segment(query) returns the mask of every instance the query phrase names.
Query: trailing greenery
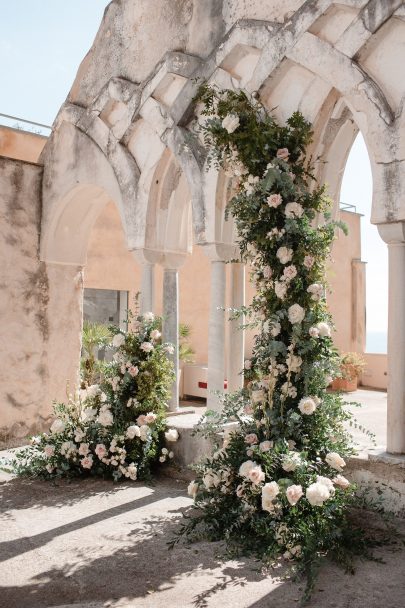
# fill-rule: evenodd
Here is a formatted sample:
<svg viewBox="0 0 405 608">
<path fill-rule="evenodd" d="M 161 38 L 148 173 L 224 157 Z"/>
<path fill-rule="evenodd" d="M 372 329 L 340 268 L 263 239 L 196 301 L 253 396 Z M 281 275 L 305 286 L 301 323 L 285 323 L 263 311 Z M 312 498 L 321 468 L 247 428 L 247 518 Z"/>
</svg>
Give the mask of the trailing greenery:
<svg viewBox="0 0 405 608">
<path fill-rule="evenodd" d="M 108 346 L 115 350 L 112 362 L 105 365 L 103 378 L 100 384 L 89 385 L 84 381 L 81 389 L 69 397 L 68 403 L 55 403 L 54 410 L 56 418 L 48 432 L 32 438 L 31 445 L 18 451 L 9 465 L 18 475 L 39 476 L 47 478 L 65 476 L 99 475 L 117 480 L 121 478 L 138 479 L 150 478 L 152 466 L 158 462 L 163 463 L 174 454 L 165 446 L 165 442 L 177 441 L 177 431 L 166 427 L 166 412 L 172 383 L 174 379 L 173 365 L 167 355 L 173 352 L 173 345 L 161 344 L 160 320 L 150 312 L 133 320 L 131 330 L 126 332 L 113 327 L 108 330 L 111 340 Z M 91 352 L 94 335 L 99 345 L 100 331 L 91 327 L 87 333 L 93 337 L 87 341 L 86 349 Z M 107 334 L 103 332 L 103 344 Z"/>
<path fill-rule="evenodd" d="M 294 563 L 296 569 L 307 576 L 306 600 L 311 592 L 319 559 L 327 554 L 351 570 L 353 554 L 366 551 L 359 529 L 353 527 L 349 514 L 356 503 L 355 488 L 343 475 L 346 457 L 354 452 L 343 424 L 351 418 L 340 395 L 327 393 L 326 389 L 339 368 L 339 359 L 331 337 L 332 323 L 326 304 L 326 265 L 337 229 L 345 226 L 330 219 L 330 202 L 324 187 L 316 184 L 306 151 L 312 137 L 311 126 L 298 111 L 280 126 L 260 103 L 240 91 L 219 90 L 204 84 L 196 101 L 202 107 L 199 130 L 208 152 L 208 162 L 227 173 L 237 190 L 226 211 L 235 219 L 242 260 L 250 265 L 256 293 L 251 306 L 234 313 L 246 315 L 246 325 L 257 331 L 252 357 L 244 365 L 245 389 L 224 399 L 224 411 L 220 414 L 208 413 L 199 431 L 215 439 L 229 421 L 237 422 L 236 427 L 221 434 L 222 445 L 198 467 L 196 480 L 189 485 L 189 493 L 194 497 L 197 513 L 184 525 L 183 532 L 192 536 L 205 535 L 213 539 L 225 539 L 229 545 L 247 553 L 253 552 L 269 562 L 282 556 Z"/>
</svg>

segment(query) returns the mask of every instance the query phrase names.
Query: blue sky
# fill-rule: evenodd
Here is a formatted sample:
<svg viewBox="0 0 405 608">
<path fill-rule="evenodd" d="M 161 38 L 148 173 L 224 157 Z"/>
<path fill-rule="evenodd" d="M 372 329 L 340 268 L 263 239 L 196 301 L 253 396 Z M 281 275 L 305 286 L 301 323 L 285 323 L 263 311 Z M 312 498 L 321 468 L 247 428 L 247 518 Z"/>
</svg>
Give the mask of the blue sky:
<svg viewBox="0 0 405 608">
<path fill-rule="evenodd" d="M 12 0 L 8 2 L 3 0 L 1 8 L 0 31 L 0 112 L 41 123 L 51 125 L 73 82 L 80 63 L 92 44 L 109 0 Z M 362 257 L 367 263 L 367 329 L 371 332 L 385 332 L 387 323 L 387 248 L 381 240 L 375 227 L 370 224 L 370 215 L 372 192 L 372 182 L 369 161 L 363 138 L 358 136 L 351 151 L 344 175 L 341 196 L 342 202 L 354 204 L 359 212 L 364 214 L 362 221 Z M 1 119 L 2 123 L 12 126 L 16 122 Z"/>
</svg>

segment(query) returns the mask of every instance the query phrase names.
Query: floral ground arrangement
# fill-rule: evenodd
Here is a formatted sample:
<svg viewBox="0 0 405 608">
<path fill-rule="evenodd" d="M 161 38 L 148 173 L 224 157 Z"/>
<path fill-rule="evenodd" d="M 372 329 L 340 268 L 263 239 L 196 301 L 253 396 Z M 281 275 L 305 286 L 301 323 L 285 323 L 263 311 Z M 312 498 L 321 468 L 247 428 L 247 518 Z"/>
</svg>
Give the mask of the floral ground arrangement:
<svg viewBox="0 0 405 608">
<path fill-rule="evenodd" d="M 57 403 L 54 407 L 56 417 L 49 432 L 32 438 L 30 446 L 18 451 L 10 464 L 12 469 L 19 475 L 50 477 L 96 475 L 115 479 L 149 479 L 154 463 L 164 463 L 174 455 L 164 444 L 177 440 L 178 436 L 176 429 L 168 429 L 166 423 L 166 409 L 174 376 L 173 366 L 167 355 L 173 352 L 171 344 L 161 344 L 161 320 L 149 312 L 132 322 L 132 331 L 124 332 L 116 329 L 111 346 L 115 350 L 112 362 L 105 367 L 103 378 L 100 384 L 86 386 L 70 397 L 67 403 Z"/>
<path fill-rule="evenodd" d="M 351 570 L 354 554 L 366 554 L 368 545 L 360 530 L 351 521 L 352 508 L 359 505 L 354 486 L 344 477 L 345 458 L 353 452 L 342 424 L 350 418 L 339 395 L 326 393 L 326 389 L 336 373 L 338 360 L 331 336 L 332 324 L 326 305 L 326 265 L 336 231 L 344 226 L 330 220 L 330 202 L 323 187 L 316 184 L 305 152 L 311 141 L 311 126 L 300 113 L 294 113 L 284 126 L 279 126 L 258 101 L 248 99 L 244 92 L 222 91 L 203 85 L 197 101 L 202 107 L 201 131 L 208 153 L 209 162 L 224 170 L 237 186 L 227 211 L 235 219 L 242 259 L 250 265 L 257 292 L 251 306 L 234 314 L 246 314 L 246 326 L 257 328 L 253 356 L 244 365 L 245 389 L 224 399 L 224 411 L 220 414 L 208 413 L 200 431 L 216 437 L 226 421 L 237 421 L 237 428 L 225 434 L 222 446 L 197 468 L 197 477 L 188 488 L 197 508 L 181 531 L 192 538 L 225 539 L 230 547 L 246 553 L 254 553 L 269 563 L 282 556 L 293 563 L 296 571 L 307 575 L 305 598 L 309 598 L 320 558 L 327 555 Z"/>
</svg>

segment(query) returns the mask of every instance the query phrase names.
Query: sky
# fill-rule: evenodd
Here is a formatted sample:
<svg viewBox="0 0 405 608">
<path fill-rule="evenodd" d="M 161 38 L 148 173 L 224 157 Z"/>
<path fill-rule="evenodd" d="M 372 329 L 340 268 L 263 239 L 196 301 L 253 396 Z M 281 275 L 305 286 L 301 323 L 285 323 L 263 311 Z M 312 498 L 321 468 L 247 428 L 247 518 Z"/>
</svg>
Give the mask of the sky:
<svg viewBox="0 0 405 608">
<path fill-rule="evenodd" d="M 91 46 L 109 0 L 0 0 L 0 72 L 1 76 L 0 97 L 0 112 L 47 125 L 51 125 L 73 82 L 81 61 Z M 370 224 L 372 189 L 371 171 L 364 139 L 359 134 L 352 148 L 344 174 L 341 195 L 341 202 L 355 205 L 358 212 L 364 214 L 362 221 L 362 259 L 367 262 L 367 327 L 370 349 L 376 351 L 371 334 L 386 333 L 388 289 L 387 248 L 379 236 L 376 228 Z M 15 127 L 16 121 L 0 118 L 0 123 Z"/>
</svg>

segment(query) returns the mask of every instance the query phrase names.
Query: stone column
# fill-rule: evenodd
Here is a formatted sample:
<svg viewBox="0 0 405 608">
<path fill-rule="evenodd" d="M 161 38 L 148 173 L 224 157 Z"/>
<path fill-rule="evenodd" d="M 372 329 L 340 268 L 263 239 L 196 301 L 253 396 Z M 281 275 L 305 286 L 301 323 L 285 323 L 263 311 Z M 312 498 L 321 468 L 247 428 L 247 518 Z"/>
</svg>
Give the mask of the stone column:
<svg viewBox="0 0 405 608">
<path fill-rule="evenodd" d="M 230 322 L 229 349 L 228 354 L 228 388 L 230 392 L 236 391 L 243 386 L 243 375 L 241 374 L 244 364 L 245 332 L 238 327 L 244 322 L 244 316 Z M 245 305 L 245 264 L 235 262 L 231 264 L 231 284 L 230 288 L 231 292 L 231 308 L 239 308 Z"/>
<path fill-rule="evenodd" d="M 220 403 L 217 395 L 213 394 L 213 391 L 219 391 L 223 392 L 224 388 L 225 372 L 225 321 L 226 269 L 224 261 L 216 260 L 211 261 L 211 298 L 208 337 L 208 373 L 207 384 L 208 388 L 207 401 L 207 409 L 220 410 Z"/>
<path fill-rule="evenodd" d="M 139 306 L 140 304 L 140 313 L 143 314 L 147 312 L 154 312 L 155 308 L 155 290 L 154 286 L 155 270 L 155 264 L 160 261 L 161 255 L 157 252 L 149 250 L 145 248 L 146 249 L 131 250 L 136 260 L 141 267 L 141 289 Z"/>
<path fill-rule="evenodd" d="M 394 223 L 378 225 L 379 234 L 388 245 L 389 261 L 389 292 L 388 315 L 388 393 L 387 416 L 387 451 L 394 454 L 405 454 L 405 448 L 405 222 L 398 222 Z"/>
<path fill-rule="evenodd" d="M 154 272 L 155 266 L 154 264 L 145 262 L 142 266 L 141 286 L 140 303 L 140 313 L 143 314 L 147 312 L 154 312 Z"/>
<path fill-rule="evenodd" d="M 169 405 L 169 412 L 177 412 L 179 409 L 179 382 L 180 378 L 179 359 L 179 282 L 178 271 L 185 261 L 186 256 L 179 254 L 162 254 L 163 276 L 163 302 L 162 309 L 163 313 L 162 334 L 162 338 L 163 342 L 170 342 L 174 347 L 174 353 L 168 357 L 173 361 L 175 374 L 175 380 L 172 386 L 172 393 Z"/>
</svg>

